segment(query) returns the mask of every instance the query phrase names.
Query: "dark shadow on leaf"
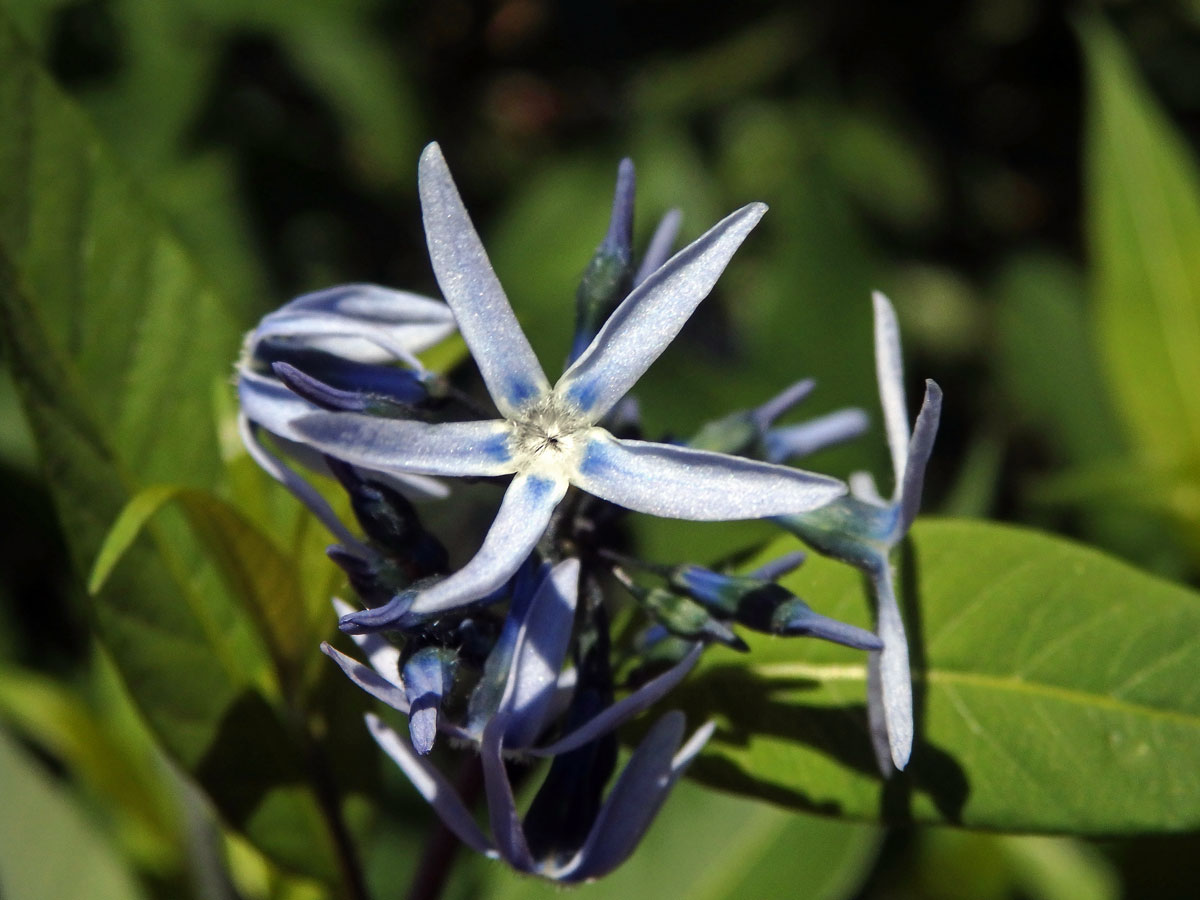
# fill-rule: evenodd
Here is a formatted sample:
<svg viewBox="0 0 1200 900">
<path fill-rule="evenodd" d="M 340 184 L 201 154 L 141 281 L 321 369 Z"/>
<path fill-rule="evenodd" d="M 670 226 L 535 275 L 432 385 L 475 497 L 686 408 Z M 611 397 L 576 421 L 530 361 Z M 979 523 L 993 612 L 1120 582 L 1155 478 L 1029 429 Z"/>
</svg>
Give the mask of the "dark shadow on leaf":
<svg viewBox="0 0 1200 900">
<path fill-rule="evenodd" d="M 970 788 L 964 771 L 948 752 L 919 738 L 909 769 L 884 782 L 878 770 L 868 736 L 865 704 L 832 706 L 807 704 L 797 699 L 797 694 L 819 688 L 817 681 L 799 677 L 767 677 L 732 664 L 710 670 L 677 690 L 674 697 L 692 713 L 716 718 L 720 724 L 712 740 L 714 746 L 745 747 L 756 734 L 808 747 L 830 758 L 837 764 L 880 783 L 881 819 L 891 823 L 912 822 L 911 801 L 913 791 L 927 795 L 944 821 L 958 823 Z M 845 812 L 837 801 L 816 800 L 804 793 L 743 770 L 732 760 L 702 756 L 688 773 L 697 780 L 819 814 L 838 815 Z"/>
</svg>

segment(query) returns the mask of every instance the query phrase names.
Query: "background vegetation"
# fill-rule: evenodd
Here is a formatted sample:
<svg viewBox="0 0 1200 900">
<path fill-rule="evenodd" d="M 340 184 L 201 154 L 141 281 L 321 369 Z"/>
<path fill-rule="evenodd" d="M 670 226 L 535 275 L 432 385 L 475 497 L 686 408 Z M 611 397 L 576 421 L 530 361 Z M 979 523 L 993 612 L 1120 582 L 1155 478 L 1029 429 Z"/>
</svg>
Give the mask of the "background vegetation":
<svg viewBox="0 0 1200 900">
<path fill-rule="evenodd" d="M 629 866 L 583 895 L 1028 898 L 1194 897 L 1200 889 L 1200 722 L 1195 677 L 1200 577 L 1200 189 L 1193 147 L 1200 122 L 1200 7 L 1187 1 L 1063 5 L 1001 0 L 909 3 L 497 2 L 0 0 L 0 280 L 4 356 L 14 376 L 0 380 L 0 502 L 7 511 L 0 558 L 0 887 L 8 898 L 328 897 L 345 890 L 345 840 L 357 844 L 374 897 L 403 895 L 431 828 L 430 814 L 363 735 L 359 700 L 314 651 L 334 624 L 325 602 L 337 583 L 316 528 L 258 476 L 229 435 L 231 369 L 243 330 L 298 291 L 359 280 L 435 293 L 416 210 L 415 157 L 428 139 L 440 140 L 521 321 L 543 360 L 564 356 L 571 335 L 573 285 L 604 230 L 617 159 L 628 154 L 638 166 L 640 234 L 668 207 L 681 207 L 688 239 L 734 206 L 759 198 L 772 208 L 693 323 L 637 388 L 650 432 L 690 433 L 712 416 L 754 404 L 800 376 L 819 378 L 807 414 L 858 404 L 876 416 L 868 290 L 884 289 L 900 314 L 911 390 L 935 377 L 948 403 L 926 488 L 926 513 L 1028 525 L 1088 544 L 1142 573 L 1072 546 L 975 524 L 928 523 L 915 535 L 927 631 L 990 590 L 996 615 L 930 656 L 1006 672 L 1005 652 L 1028 638 L 1085 702 L 1074 718 L 1009 697 L 930 693 L 929 732 L 965 779 L 957 803 L 944 765 L 892 815 L 876 781 L 805 733 L 714 745 L 697 778 L 790 807 L 683 784 Z M 714 560 L 769 538 L 766 528 L 645 523 L 637 534 L 649 558 Z M 103 586 L 84 589 L 102 539 L 129 497 L 152 484 L 183 485 Z M 819 561 L 798 574 L 797 588 L 820 611 L 866 622 L 858 584 Z M 462 860 L 448 895 L 522 897 L 546 890 L 479 860 Z M 735 719 L 740 686 L 718 656 L 682 704 Z M 1104 706 L 1127 682 L 1104 680 L 1126 663 L 1166 715 L 1150 722 Z M 887 469 L 881 435 L 810 461 L 831 474 Z M 1154 777 L 1089 751 L 1094 724 L 1152 759 Z M 1001 730 L 994 758 L 948 710 L 956 697 Z M 1019 836 L 990 830 L 1071 832 L 1085 837 Z"/>
</svg>

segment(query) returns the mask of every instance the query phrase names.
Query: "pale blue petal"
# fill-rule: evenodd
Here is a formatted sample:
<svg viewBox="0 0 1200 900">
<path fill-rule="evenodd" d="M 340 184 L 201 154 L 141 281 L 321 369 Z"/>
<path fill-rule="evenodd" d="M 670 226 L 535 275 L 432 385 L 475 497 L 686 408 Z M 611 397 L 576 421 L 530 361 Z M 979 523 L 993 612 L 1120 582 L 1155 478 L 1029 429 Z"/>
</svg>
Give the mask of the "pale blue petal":
<svg viewBox="0 0 1200 900">
<path fill-rule="evenodd" d="M 578 558 L 569 558 L 556 565 L 542 581 L 525 613 L 514 651 L 504 694 L 498 713 L 506 716 L 509 723 L 504 736 L 505 745 L 514 749 L 529 747 L 544 732 L 556 696 L 559 677 L 568 652 L 575 614 L 580 564 Z"/>
<path fill-rule="evenodd" d="M 910 434 L 903 380 L 903 366 L 898 323 L 893 306 L 885 295 L 877 291 L 873 293 L 876 371 L 887 440 L 894 470 L 894 497 L 898 497 L 904 477 Z"/>
<path fill-rule="evenodd" d="M 679 209 L 671 209 L 661 219 L 653 235 L 632 282 L 632 287 L 636 288 L 668 260 L 671 255 L 678 233 L 682 217 Z"/>
<path fill-rule="evenodd" d="M 846 408 L 802 423 L 774 428 L 767 431 L 763 439 L 767 459 L 772 462 L 783 462 L 790 459 L 799 458 L 859 436 L 867 430 L 869 423 L 866 413 L 856 408 Z"/>
<path fill-rule="evenodd" d="M 651 824 L 677 777 L 673 760 L 682 740 L 685 723 L 684 715 L 676 710 L 662 716 L 635 750 L 601 808 L 584 845 L 575 859 L 559 876 L 565 881 L 584 881 L 597 878 L 613 870 L 629 857 Z"/>
<path fill-rule="evenodd" d="M 564 374 L 554 390 L 582 411 L 592 423 L 597 421 L 625 395 L 674 338 L 701 301 L 708 295 L 735 251 L 766 210 L 765 204 L 752 203 L 730 215 L 654 272 L 617 307 L 589 346 Z"/>
<path fill-rule="evenodd" d="M 501 414 L 509 418 L 531 400 L 548 392 L 550 386 L 515 316 L 455 186 L 439 146 L 433 142 L 424 149 L 419 162 L 419 190 L 428 247 L 435 275 L 488 389 Z"/>
<path fill-rule="evenodd" d="M 367 714 L 365 718 L 371 734 L 383 750 L 394 760 L 421 795 L 433 808 L 448 828 L 468 847 L 491 858 L 497 858 L 496 849 L 479 828 L 453 787 L 431 764 L 417 756 L 405 739 L 383 723 L 375 715 Z"/>
<path fill-rule="evenodd" d="M 645 684 L 621 700 L 612 704 L 581 726 L 549 745 L 528 751 L 533 755 L 541 757 L 557 756 L 579 748 L 614 729 L 651 706 L 684 680 L 703 652 L 704 644 L 697 642 L 682 659 L 668 670 Z"/>
<path fill-rule="evenodd" d="M 294 440 L 300 440 L 299 436 L 292 428 L 292 423 L 298 418 L 319 411 L 318 407 L 297 395 L 276 378 L 243 369 L 238 374 L 237 386 L 239 406 L 243 414 L 253 422 L 274 434 Z"/>
<path fill-rule="evenodd" d="M 350 680 L 373 697 L 407 715 L 411 709 L 404 689 L 373 669 L 363 665 L 356 660 L 337 649 L 327 642 L 323 642 L 319 648 L 336 663 Z"/>
<path fill-rule="evenodd" d="M 900 491 L 900 501 L 901 511 L 898 535 L 906 534 L 919 510 L 925 472 L 932 450 L 940 419 L 942 400 L 942 390 L 933 380 L 927 380 L 925 396 L 915 424 L 908 450 L 905 475 Z"/>
<path fill-rule="evenodd" d="M 477 600 L 496 590 L 513 575 L 536 545 L 546 528 L 556 507 L 566 492 L 567 482 L 522 474 L 515 477 L 506 492 L 495 519 L 478 552 L 464 567 L 441 581 L 417 593 L 409 614 L 415 617 L 427 617 Z"/>
<path fill-rule="evenodd" d="M 806 512 L 825 505 L 846 493 L 846 485 L 834 479 L 792 468 L 716 453 L 664 444 L 617 439 L 595 428 L 587 443 L 579 470 L 571 481 L 583 490 L 623 507 L 663 517 L 705 521 L 749 519 Z"/>
<path fill-rule="evenodd" d="M 294 470 L 267 449 L 257 435 L 255 425 L 243 411 L 238 414 L 238 429 L 243 443 L 252 459 L 266 472 L 286 488 L 309 509 L 326 528 L 341 542 L 351 548 L 362 548 L 363 544 L 342 522 L 324 497 Z"/>
<path fill-rule="evenodd" d="M 399 675 L 401 654 L 400 649 L 378 634 L 369 633 L 352 635 L 352 639 L 356 645 L 366 656 L 373 669 L 388 682 L 403 690 L 404 685 Z M 332 602 L 336 615 L 341 618 L 356 611 L 352 606 L 339 598 L 333 597 Z"/>
<path fill-rule="evenodd" d="M 760 406 L 751 413 L 755 425 L 759 432 L 765 432 L 774 422 L 778 418 L 809 396 L 815 387 L 816 383 L 814 379 L 808 377 L 791 385 L 783 391 Z"/>
<path fill-rule="evenodd" d="M 872 473 L 862 471 L 851 473 L 848 480 L 851 496 L 869 505 L 880 507 L 889 507 L 891 502 L 881 496 Z"/>
<path fill-rule="evenodd" d="M 878 677 L 877 687 L 869 684 L 873 703 L 882 714 L 890 757 L 897 769 L 904 770 L 910 758 L 914 733 L 911 677 L 906 634 L 896 599 L 890 567 L 885 562 L 871 578 L 876 601 L 876 631 L 884 646 L 883 650 L 871 653 L 871 664 L 877 667 Z"/>
<path fill-rule="evenodd" d="M 480 746 L 480 753 L 490 826 L 495 843 L 502 858 L 519 871 L 531 872 L 536 869 L 525 836 L 503 760 L 503 736 L 507 726 L 507 718 L 499 713 L 485 727 Z"/>
<path fill-rule="evenodd" d="M 803 550 L 796 550 L 783 555 L 764 564 L 751 572 L 747 573 L 748 577 L 766 581 L 774 581 L 788 574 L 801 566 L 808 556 Z"/>
<path fill-rule="evenodd" d="M 514 468 L 508 448 L 509 425 L 502 419 L 470 422 L 429 423 L 339 412 L 317 412 L 292 421 L 291 429 L 298 439 L 321 452 L 362 468 L 383 471 L 453 476 L 494 476 L 512 473 Z"/>
</svg>

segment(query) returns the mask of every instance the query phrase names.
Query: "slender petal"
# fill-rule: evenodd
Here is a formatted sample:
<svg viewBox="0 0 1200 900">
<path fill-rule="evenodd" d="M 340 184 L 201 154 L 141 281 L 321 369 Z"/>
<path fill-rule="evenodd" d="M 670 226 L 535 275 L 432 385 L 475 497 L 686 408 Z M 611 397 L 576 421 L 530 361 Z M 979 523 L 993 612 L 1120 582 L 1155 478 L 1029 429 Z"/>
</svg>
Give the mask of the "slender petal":
<svg viewBox="0 0 1200 900">
<path fill-rule="evenodd" d="M 641 284 L 668 260 L 677 237 L 682 217 L 679 209 L 671 209 L 662 217 L 653 235 L 632 282 L 634 289 Z"/>
<path fill-rule="evenodd" d="M 619 162 L 617 181 L 608 231 L 601 246 L 612 253 L 623 254 L 627 259 L 631 252 L 635 191 L 635 174 L 633 162 L 627 157 Z"/>
<path fill-rule="evenodd" d="M 302 344 L 362 362 L 385 361 L 396 356 L 405 359 L 445 338 L 455 330 L 453 314 L 446 304 L 428 297 L 369 284 L 347 284 L 302 295 L 266 316 L 250 336 L 250 346 L 271 337 L 295 340 L 303 337 Z M 385 348 L 400 348 L 398 353 Z"/>
<path fill-rule="evenodd" d="M 764 432 L 780 417 L 811 394 L 816 384 L 815 379 L 809 378 L 798 381 L 791 385 L 783 391 L 760 406 L 751 413 L 755 425 L 760 432 Z"/>
<path fill-rule="evenodd" d="M 291 428 L 300 440 L 322 452 L 356 466 L 373 470 L 434 475 L 469 476 L 494 476 L 512 473 L 514 469 L 508 447 L 509 425 L 503 420 L 430 424 L 414 420 L 388 419 L 353 413 L 316 412 L 292 421 Z"/>
<path fill-rule="evenodd" d="M 534 871 L 535 865 L 527 842 L 503 760 L 503 737 L 508 724 L 507 717 L 501 714 L 494 717 L 485 728 L 480 746 L 480 753 L 489 818 L 492 834 L 502 858 L 515 868 L 525 872 Z"/>
<path fill-rule="evenodd" d="M 363 548 L 361 541 L 347 529 L 324 497 L 296 472 L 275 455 L 266 449 L 256 432 L 256 426 L 243 410 L 238 416 L 238 429 L 244 445 L 255 462 L 274 479 L 283 485 L 313 513 L 338 540 L 352 548 Z"/>
<path fill-rule="evenodd" d="M 770 429 L 764 436 L 766 458 L 772 462 L 783 462 L 790 459 L 799 458 L 825 448 L 857 437 L 866 431 L 869 423 L 867 415 L 860 409 L 847 408 L 798 424 Z"/>
<path fill-rule="evenodd" d="M 679 332 L 700 302 L 708 295 L 735 251 L 766 211 L 766 205 L 754 202 L 731 214 L 653 273 L 620 304 L 588 347 L 562 377 L 555 390 L 576 405 L 593 423 L 599 420 L 624 396 Z"/>
<path fill-rule="evenodd" d="M 340 651 L 327 642 L 322 642 L 320 649 L 336 663 L 351 681 L 377 699 L 407 715 L 411 709 L 403 687 L 386 678 L 380 673 L 363 665 L 356 660 Z"/>
<path fill-rule="evenodd" d="M 783 577 L 801 566 L 807 557 L 806 553 L 801 550 L 792 551 L 766 563 L 751 572 L 747 573 L 749 577 L 769 581 L 774 581 Z"/>
<path fill-rule="evenodd" d="M 399 676 L 401 654 L 398 648 L 380 635 L 374 633 L 353 635 L 352 640 L 366 655 L 373 669 L 388 682 L 403 690 L 404 685 Z M 351 605 L 336 597 L 331 601 L 336 614 L 340 618 L 352 613 L 354 609 Z M 322 645 L 323 650 L 328 645 Z"/>
<path fill-rule="evenodd" d="M 903 365 L 898 324 L 893 306 L 885 295 L 877 291 L 872 296 L 874 309 L 875 347 L 877 377 L 887 439 L 893 464 L 895 480 L 894 495 L 898 496 L 903 481 L 910 433 L 903 383 Z"/>
<path fill-rule="evenodd" d="M 542 757 L 551 757 L 563 754 L 579 748 L 614 729 L 652 705 L 668 693 L 686 677 L 702 653 L 705 646 L 697 641 L 682 659 L 668 670 L 645 684 L 618 702 L 614 703 L 573 731 L 547 746 L 530 750 L 530 754 Z"/>
<path fill-rule="evenodd" d="M 505 744 L 512 748 L 527 748 L 541 735 L 547 724 L 547 714 L 553 706 L 560 674 L 567 655 L 575 615 L 580 565 L 578 558 L 570 558 L 556 565 L 539 586 L 525 615 L 512 660 L 500 713 L 508 717 L 509 724 L 504 735 Z"/>
<path fill-rule="evenodd" d="M 791 468 L 721 454 L 658 443 L 616 439 L 597 428 L 590 437 L 577 473 L 571 481 L 588 492 L 626 508 L 665 517 L 706 521 L 749 519 L 803 512 L 818 508 L 846 493 L 846 486 L 837 480 Z"/>
<path fill-rule="evenodd" d="M 563 874 L 563 880 L 584 881 L 600 877 L 616 868 L 632 853 L 658 812 L 677 776 L 673 763 L 682 740 L 685 723 L 684 715 L 676 710 L 661 717 L 636 749 L 605 801 L 580 852 Z"/>
<path fill-rule="evenodd" d="M 431 805 L 448 828 L 467 846 L 492 858 L 498 855 L 495 848 L 482 832 L 452 786 L 432 765 L 418 756 L 401 736 L 373 715 L 367 714 L 365 718 L 370 732 L 379 745 L 398 765 L 426 801 Z"/>
<path fill-rule="evenodd" d="M 514 574 L 542 536 L 558 503 L 565 494 L 567 482 L 522 474 L 515 477 L 506 492 L 495 519 L 478 553 L 461 569 L 434 585 L 418 592 L 410 610 L 412 616 L 429 616 L 479 599 L 497 589 Z"/>
<path fill-rule="evenodd" d="M 292 428 L 292 423 L 297 419 L 320 410 L 317 406 L 302 398 L 277 379 L 247 370 L 241 370 L 238 375 L 237 387 L 240 410 L 248 419 L 274 434 L 294 440 L 300 440 L 299 436 Z"/>
<path fill-rule="evenodd" d="M 530 400 L 547 392 L 550 386 L 515 316 L 455 186 L 439 146 L 433 142 L 424 149 L 419 162 L 419 190 L 428 247 L 435 275 L 496 406 L 505 417 L 510 417 Z"/>
<path fill-rule="evenodd" d="M 940 419 L 942 396 L 941 388 L 931 380 L 927 380 L 925 397 L 917 417 L 907 454 L 905 475 L 899 491 L 901 512 L 898 534 L 906 534 L 918 512 L 926 467 L 931 454 Z"/>
<path fill-rule="evenodd" d="M 897 769 L 904 770 L 910 758 L 914 734 L 911 679 L 906 635 L 895 595 L 890 567 L 885 562 L 871 578 L 877 605 L 877 633 L 884 646 L 882 651 L 871 653 L 871 666 L 878 666 L 878 687 L 869 684 L 869 711 L 876 708 L 882 715 L 887 742 L 888 754 Z M 876 731 L 875 723 L 872 723 L 872 734 Z"/>
</svg>

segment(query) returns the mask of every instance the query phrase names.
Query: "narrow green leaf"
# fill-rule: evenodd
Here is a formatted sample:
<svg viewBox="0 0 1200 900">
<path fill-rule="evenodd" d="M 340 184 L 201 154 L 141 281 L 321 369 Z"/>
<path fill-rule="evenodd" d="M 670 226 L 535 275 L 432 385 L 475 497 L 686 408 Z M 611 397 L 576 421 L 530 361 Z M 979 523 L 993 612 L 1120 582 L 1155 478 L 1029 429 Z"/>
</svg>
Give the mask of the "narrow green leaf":
<svg viewBox="0 0 1200 900">
<path fill-rule="evenodd" d="M 1200 630 L 1200 596 L 1062 539 L 999 525 L 950 520 L 919 523 L 900 572 L 913 662 L 918 736 L 909 768 L 886 785 L 877 774 L 866 731 L 864 656 L 834 645 L 793 639 L 754 638 L 744 663 L 722 648 L 711 649 L 698 676 L 685 683 L 679 698 L 694 717 L 717 716 L 721 727 L 691 772 L 702 781 L 800 808 L 859 819 L 934 822 L 998 829 L 1099 835 L 1194 829 L 1200 825 Z M 825 614 L 866 625 L 862 584 L 854 570 L 824 558 L 813 558 L 784 582 Z M 789 539 L 775 544 L 763 557 L 776 556 L 796 546 Z"/>
<path fill-rule="evenodd" d="M 210 489 L 222 469 L 210 413 L 212 384 L 227 377 L 241 329 L 221 298 L 206 284 L 169 228 L 150 210 L 75 106 L 64 97 L 0 17 L 0 238 L 0 338 L 35 439 L 76 573 L 90 572 L 112 523 L 141 486 L 162 481 Z M 328 773 L 314 774 L 316 750 L 298 719 L 276 700 L 270 661 L 247 617 L 181 516 L 165 510 L 109 569 L 92 605 L 96 631 L 149 726 L 166 751 L 205 788 L 224 817 L 283 866 L 329 881 L 338 879 L 339 861 L 331 831 L 338 800 Z"/>
<path fill-rule="evenodd" d="M 113 848 L 76 803 L 40 769 L 36 762 L 23 751 L 0 729 L 0 795 L 5 799 L 0 805 L 0 895 L 18 900 L 58 900 L 69 897 L 87 897 L 96 900 L 136 900 L 145 896 Z"/>
<path fill-rule="evenodd" d="M 1086 19 L 1079 28 L 1086 56 L 1089 94 L 1085 151 L 1088 236 L 1101 347 L 1112 391 L 1135 447 L 1150 466 L 1177 474 L 1200 470 L 1200 277 L 1200 174 L 1193 154 L 1141 80 L 1116 36 L 1098 19 Z"/>
</svg>

